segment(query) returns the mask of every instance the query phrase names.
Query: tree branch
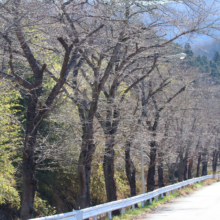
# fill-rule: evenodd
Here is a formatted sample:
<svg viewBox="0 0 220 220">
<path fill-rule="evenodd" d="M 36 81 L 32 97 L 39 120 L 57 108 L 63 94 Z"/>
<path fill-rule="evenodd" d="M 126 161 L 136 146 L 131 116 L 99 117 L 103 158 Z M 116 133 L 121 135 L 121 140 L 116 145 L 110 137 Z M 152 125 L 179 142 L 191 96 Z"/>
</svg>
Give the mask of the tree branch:
<svg viewBox="0 0 220 220">
<path fill-rule="evenodd" d="M 20 26 L 19 28 L 19 24 L 17 24 L 16 27 L 16 34 L 19 41 L 21 47 L 24 53 L 25 57 L 27 60 L 34 74 L 35 78 L 37 78 L 40 72 L 39 66 L 38 66 L 36 61 L 30 48 L 25 40 L 24 36 L 23 35 Z"/>
<path fill-rule="evenodd" d="M 137 82 L 135 82 L 126 89 L 123 94 L 121 100 L 122 103 L 124 99 L 126 94 L 136 85 L 143 80 L 155 69 L 156 65 L 156 63 L 158 58 L 157 56 L 154 60 L 153 64 L 150 70 L 143 76 L 137 80 L 135 81 Z"/>
<path fill-rule="evenodd" d="M 86 41 L 86 39 L 93 35 L 93 34 L 97 32 L 106 25 L 102 24 L 99 26 L 99 27 L 89 33 L 85 38 L 80 41 L 77 45 L 78 46 L 82 44 Z"/>
<path fill-rule="evenodd" d="M 58 40 L 64 48 L 66 50 L 63 62 L 62 67 L 60 74 L 60 80 L 64 80 L 65 75 L 66 77 L 66 72 L 68 65 L 71 51 L 73 47 L 73 45 L 72 43 L 69 47 L 67 44 L 62 38 L 58 38 Z"/>
</svg>

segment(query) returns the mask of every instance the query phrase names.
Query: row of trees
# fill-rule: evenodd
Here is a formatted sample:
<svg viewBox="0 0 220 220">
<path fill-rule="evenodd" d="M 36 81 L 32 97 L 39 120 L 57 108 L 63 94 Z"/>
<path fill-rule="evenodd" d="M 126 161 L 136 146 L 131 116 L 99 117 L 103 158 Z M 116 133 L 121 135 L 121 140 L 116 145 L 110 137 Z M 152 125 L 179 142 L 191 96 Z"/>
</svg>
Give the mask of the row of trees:
<svg viewBox="0 0 220 220">
<path fill-rule="evenodd" d="M 179 3 L 174 1 L 163 4 L 159 1 L 75 1 L 49 0 L 45 1 L 3 0 L 0 4 L 2 30 L 0 34 L 0 52 L 2 67 L 0 72 L 4 84 L 19 93 L 20 106 L 10 106 L 11 124 L 20 128 L 20 136 L 13 130 L 7 131 L 7 122 L 3 124 L 3 135 L 9 134 L 8 140 L 1 143 L 1 152 L 18 150 L 16 156 L 22 151 L 22 166 L 17 168 L 21 172 L 22 180 L 20 184 L 21 202 L 20 219 L 27 219 L 33 217 L 35 197 L 38 180 L 41 191 L 49 201 L 62 184 L 62 178 L 74 186 L 74 200 L 68 209 L 77 208 L 81 209 L 100 202 L 117 200 L 117 190 L 120 186 L 119 180 L 129 182 L 131 197 L 137 194 L 136 180 L 140 155 L 140 149 L 143 145 L 147 171 L 147 191 L 154 190 L 156 164 L 158 171 L 158 187 L 164 186 L 164 166 L 170 178 L 174 182 L 176 168 L 178 164 L 178 181 L 187 178 L 187 166 L 189 179 L 193 174 L 193 161 L 198 157 L 198 176 L 199 174 L 199 162 L 203 162 L 203 174 L 207 173 L 208 157 L 213 151 L 213 166 L 216 170 L 218 151 L 218 112 L 213 104 L 217 104 L 214 96 L 216 87 L 210 93 L 206 86 L 206 78 L 210 73 L 202 73 L 184 61 L 180 62 L 175 55 L 185 50 L 172 42 L 184 35 L 196 33 L 212 34 L 213 29 L 218 29 L 218 19 L 213 20 L 211 14 L 215 13 L 217 2 L 186 1 Z M 106 200 L 100 196 L 102 191 L 106 191 Z M 57 204 L 58 213 L 62 211 Z M 52 187 L 54 177 L 56 185 Z M 5 197 L 6 202 L 12 202 Z M 118 210 L 113 214 L 119 214 Z"/>
</svg>

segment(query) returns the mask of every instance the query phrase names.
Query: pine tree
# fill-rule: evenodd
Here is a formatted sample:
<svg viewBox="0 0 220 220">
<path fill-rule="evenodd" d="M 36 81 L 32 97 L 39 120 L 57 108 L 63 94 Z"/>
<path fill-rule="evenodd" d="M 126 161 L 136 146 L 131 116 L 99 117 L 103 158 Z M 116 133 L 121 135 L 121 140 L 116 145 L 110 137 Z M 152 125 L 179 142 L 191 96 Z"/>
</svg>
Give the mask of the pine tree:
<svg viewBox="0 0 220 220">
<path fill-rule="evenodd" d="M 213 61 L 219 65 L 220 65 L 220 55 L 218 51 L 216 51 L 214 57 L 213 56 Z"/>
<path fill-rule="evenodd" d="M 184 53 L 188 54 L 187 55 L 187 58 L 192 58 L 194 56 L 193 52 L 191 48 L 191 45 L 188 43 L 186 43 L 184 47 Z"/>
</svg>

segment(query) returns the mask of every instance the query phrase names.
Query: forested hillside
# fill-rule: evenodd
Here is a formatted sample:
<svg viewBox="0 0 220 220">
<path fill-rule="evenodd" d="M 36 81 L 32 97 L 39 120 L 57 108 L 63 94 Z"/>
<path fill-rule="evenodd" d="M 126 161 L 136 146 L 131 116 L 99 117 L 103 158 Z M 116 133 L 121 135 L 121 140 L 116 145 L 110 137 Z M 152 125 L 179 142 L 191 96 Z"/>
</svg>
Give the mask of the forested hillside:
<svg viewBox="0 0 220 220">
<path fill-rule="evenodd" d="M 159 1 L 155 0 L 139 1 L 121 0 L 117 1 L 103 0 L 86 1 L 78 0 L 0 0 L 0 7 L 0 78 L 0 219 L 18 219 L 22 220 L 80 209 L 137 195 L 170 184 L 217 171 L 218 160 L 220 156 L 219 122 L 220 112 L 220 51 L 217 51 L 212 59 L 194 54 L 189 43 L 182 46 L 175 42 L 179 38 L 202 34 L 218 38 L 219 23 L 218 10 L 220 4 L 216 1 L 187 0 L 183 1 Z M 117 216 L 121 212 L 117 210 L 112 213 Z"/>
</svg>

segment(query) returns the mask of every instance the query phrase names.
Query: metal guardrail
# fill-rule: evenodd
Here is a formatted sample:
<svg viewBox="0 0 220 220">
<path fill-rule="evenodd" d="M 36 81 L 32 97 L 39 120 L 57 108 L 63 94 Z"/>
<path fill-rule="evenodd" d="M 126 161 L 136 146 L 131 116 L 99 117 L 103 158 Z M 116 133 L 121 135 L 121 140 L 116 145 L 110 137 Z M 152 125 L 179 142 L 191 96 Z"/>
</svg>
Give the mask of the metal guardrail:
<svg viewBox="0 0 220 220">
<path fill-rule="evenodd" d="M 71 212 L 60 214 L 55 215 L 51 216 L 44 217 L 38 218 L 28 219 L 31 220 L 60 220 L 58 219 L 67 220 L 82 220 L 83 218 L 83 214 L 82 210 L 74 210 Z"/>
<path fill-rule="evenodd" d="M 163 197 L 165 193 L 169 194 L 170 192 L 173 193 L 174 191 L 186 186 L 190 184 L 192 184 L 208 179 L 213 178 L 213 175 L 206 175 L 208 176 L 204 176 L 197 178 L 195 178 L 181 182 L 171 185 L 143 194 L 129 198 L 115 201 L 91 207 L 80 210 L 73 210 L 72 212 L 46 217 L 31 219 L 34 220 L 56 220 L 60 219 L 67 220 L 80 220 L 87 219 L 93 217 L 94 220 L 96 220 L 98 215 L 102 215 L 103 214 L 108 213 L 108 218 L 112 220 L 112 211 L 120 209 L 122 209 L 122 213 L 126 212 L 125 211 L 125 208 L 131 206 L 132 206 L 133 211 L 135 208 L 135 204 L 141 203 L 142 207 L 144 206 L 144 201 L 145 203 L 148 199 L 152 204 L 152 200 L 154 197 L 157 201 L 159 196 Z M 215 176 L 219 177 L 219 174 Z"/>
</svg>

